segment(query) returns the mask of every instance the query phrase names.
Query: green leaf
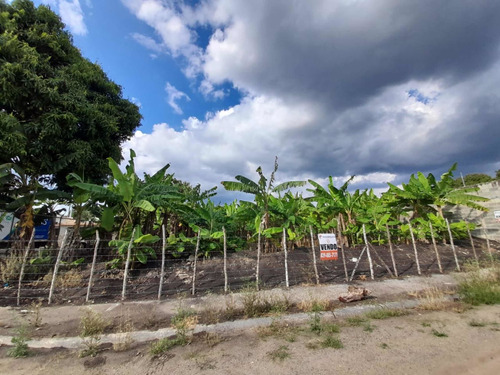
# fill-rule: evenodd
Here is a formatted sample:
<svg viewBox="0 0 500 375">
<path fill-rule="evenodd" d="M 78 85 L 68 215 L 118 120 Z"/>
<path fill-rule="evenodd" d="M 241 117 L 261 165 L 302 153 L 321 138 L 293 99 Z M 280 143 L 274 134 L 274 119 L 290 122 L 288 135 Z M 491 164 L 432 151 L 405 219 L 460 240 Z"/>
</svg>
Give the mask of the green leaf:
<svg viewBox="0 0 500 375">
<path fill-rule="evenodd" d="M 101 218 L 101 227 L 107 231 L 112 231 L 114 223 L 114 209 L 110 207 L 105 207 L 103 210 Z"/>
<path fill-rule="evenodd" d="M 219 232 L 213 232 L 210 237 L 214 239 L 219 239 L 223 237 L 224 233 L 221 231 L 217 231 Z"/>
<path fill-rule="evenodd" d="M 149 201 L 145 200 L 138 200 L 140 201 L 134 202 L 133 207 L 139 208 L 145 211 L 150 212 L 152 212 L 156 209 L 154 207 Z"/>
</svg>

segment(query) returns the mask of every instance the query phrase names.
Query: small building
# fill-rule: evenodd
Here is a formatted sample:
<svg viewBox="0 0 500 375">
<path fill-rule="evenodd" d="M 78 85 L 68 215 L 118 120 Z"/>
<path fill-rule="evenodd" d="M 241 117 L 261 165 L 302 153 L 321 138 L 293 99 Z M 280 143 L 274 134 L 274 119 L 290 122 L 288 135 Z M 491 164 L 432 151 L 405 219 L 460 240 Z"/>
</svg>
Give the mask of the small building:
<svg viewBox="0 0 500 375">
<path fill-rule="evenodd" d="M 490 199 L 488 202 L 480 202 L 481 205 L 489 209 L 488 213 L 464 206 L 458 206 L 452 207 L 448 210 L 451 214 L 452 220 L 464 220 L 475 224 L 479 227 L 472 232 L 475 237 L 482 238 L 486 238 L 487 235 L 490 240 L 500 241 L 500 180 L 496 180 L 478 185 L 477 195 Z M 485 227 L 482 229 L 483 222 Z"/>
</svg>

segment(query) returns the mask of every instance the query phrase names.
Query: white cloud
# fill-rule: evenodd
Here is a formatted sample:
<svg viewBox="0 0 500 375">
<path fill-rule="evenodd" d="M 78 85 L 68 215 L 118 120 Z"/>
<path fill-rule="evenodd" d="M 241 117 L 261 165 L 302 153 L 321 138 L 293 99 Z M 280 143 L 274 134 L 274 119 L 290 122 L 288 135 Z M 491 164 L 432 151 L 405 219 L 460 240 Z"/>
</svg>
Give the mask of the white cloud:
<svg viewBox="0 0 500 375">
<path fill-rule="evenodd" d="M 165 89 L 167 93 L 167 101 L 169 105 L 173 108 L 174 112 L 178 114 L 182 114 L 183 112 L 177 102 L 178 100 L 183 99 L 190 101 L 190 99 L 188 95 L 181 91 L 177 89 L 169 83 L 167 82 Z"/>
<path fill-rule="evenodd" d="M 351 0 L 303 2 L 284 0 L 206 0 L 193 7 L 176 1 L 146 0 L 122 0 L 137 17 L 153 27 L 166 51 L 185 60 L 184 73 L 189 78 L 201 78 L 199 90 L 207 99 L 220 98 L 226 94 L 218 85 L 230 83 L 244 94 L 240 104 L 222 111 L 207 114 L 204 119 L 187 118 L 181 132 L 166 124 L 156 125 L 152 133 L 136 135 L 126 146 L 139 150 L 138 166 L 155 169 L 170 161 L 180 178 L 207 183 L 208 187 L 239 174 L 255 175 L 256 165 L 271 169 L 275 154 L 280 158 L 279 179 L 320 179 L 333 174 L 340 185 L 350 175 L 355 174 L 354 187 L 376 186 L 379 190 L 387 182 L 399 184 L 410 172 L 444 170 L 457 160 L 469 168 L 498 165 L 500 154 L 497 141 L 500 137 L 497 87 L 500 83 L 500 25 L 497 21 L 500 13 L 500 3 L 482 0 L 476 3 L 456 4 L 451 8 L 441 7 L 434 2 L 402 2 L 395 0 L 381 0 L 377 3 Z M 198 46 L 195 29 L 201 25 L 213 31 L 207 47 Z M 177 101 L 188 96 L 171 86 L 172 109 L 181 114 Z"/>
<path fill-rule="evenodd" d="M 79 0 L 42 0 L 43 3 L 48 5 L 58 12 L 62 20 L 73 34 L 78 35 L 85 35 L 89 32 L 84 21 L 84 14 L 80 4 Z M 86 5 L 91 8 L 91 2 L 88 0 L 86 0 Z"/>
<path fill-rule="evenodd" d="M 161 53 L 163 51 L 163 47 L 156 41 L 152 38 L 139 33 L 132 33 L 131 36 L 133 39 L 144 47 L 148 49 L 157 53 Z"/>
<path fill-rule="evenodd" d="M 140 108 L 142 107 L 142 104 L 139 99 L 138 99 L 134 97 L 130 98 L 130 101 L 135 104 Z"/>
</svg>

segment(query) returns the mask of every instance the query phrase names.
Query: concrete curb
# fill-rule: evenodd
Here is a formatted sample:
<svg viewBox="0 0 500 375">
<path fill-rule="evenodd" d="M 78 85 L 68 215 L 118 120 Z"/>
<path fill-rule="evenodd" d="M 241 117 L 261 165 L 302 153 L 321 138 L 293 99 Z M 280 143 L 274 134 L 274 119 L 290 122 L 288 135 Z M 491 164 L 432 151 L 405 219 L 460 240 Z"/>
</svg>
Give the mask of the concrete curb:
<svg viewBox="0 0 500 375">
<path fill-rule="evenodd" d="M 294 314 L 272 317 L 252 318 L 243 320 L 231 321 L 210 325 L 197 325 L 193 333 L 207 332 L 214 333 L 224 333 L 256 328 L 270 325 L 273 321 L 278 320 L 282 322 L 297 323 L 301 323 L 307 321 L 311 316 L 307 313 L 298 313 Z M 417 307 L 420 303 L 418 300 L 405 300 L 396 302 L 389 302 L 382 304 L 366 304 L 346 307 L 324 314 L 331 314 L 336 317 L 347 317 L 362 314 L 370 311 L 384 309 L 409 309 Z M 144 330 L 125 333 L 106 334 L 101 336 L 100 343 L 114 343 L 123 342 L 127 337 L 137 343 L 142 343 L 175 335 L 175 330 L 171 328 L 163 328 L 155 331 L 150 331 Z M 43 338 L 26 342 L 30 348 L 56 348 L 79 349 L 84 348 L 84 340 L 79 337 L 67 337 L 63 338 Z M 12 346 L 12 336 L 0 336 L 0 345 Z"/>
</svg>

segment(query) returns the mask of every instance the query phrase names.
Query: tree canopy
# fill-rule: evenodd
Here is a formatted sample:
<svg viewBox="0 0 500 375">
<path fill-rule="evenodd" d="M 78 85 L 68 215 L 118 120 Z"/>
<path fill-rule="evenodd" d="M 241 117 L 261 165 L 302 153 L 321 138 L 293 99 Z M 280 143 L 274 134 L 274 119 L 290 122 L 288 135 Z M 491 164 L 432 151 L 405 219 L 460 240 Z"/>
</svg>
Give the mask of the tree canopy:
<svg viewBox="0 0 500 375">
<path fill-rule="evenodd" d="M 66 189 L 66 177 L 69 173 L 74 172 L 95 183 L 104 183 L 109 173 L 107 157 L 121 161 L 121 143 L 130 137 L 140 124 L 141 117 L 137 106 L 122 97 L 121 87 L 110 80 L 100 66 L 85 59 L 73 44 L 71 35 L 64 30 L 64 26 L 59 17 L 46 6 L 35 7 L 30 0 L 17 0 L 10 4 L 0 0 L 0 164 L 12 162 L 20 166 L 31 179 L 53 184 L 62 189 Z"/>
</svg>

